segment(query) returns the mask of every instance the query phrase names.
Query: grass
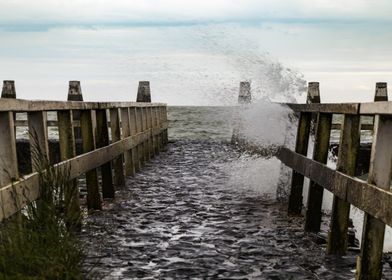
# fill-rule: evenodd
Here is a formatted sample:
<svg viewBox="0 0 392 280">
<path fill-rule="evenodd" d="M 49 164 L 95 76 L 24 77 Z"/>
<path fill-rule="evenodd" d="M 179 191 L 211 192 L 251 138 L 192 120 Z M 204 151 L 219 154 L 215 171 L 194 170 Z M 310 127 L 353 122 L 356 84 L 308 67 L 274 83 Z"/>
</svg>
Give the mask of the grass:
<svg viewBox="0 0 392 280">
<path fill-rule="evenodd" d="M 69 181 L 69 171 L 66 167 L 62 170 L 55 170 L 50 164 L 40 149 L 33 145 L 33 164 L 40 173 L 40 187 L 41 197 L 38 201 L 29 203 L 22 211 L 0 225 L 0 279 L 83 279 L 82 268 L 84 257 L 83 249 L 79 241 L 77 231 L 80 227 L 81 216 L 79 212 L 68 211 L 69 205 L 73 204 L 74 194 L 77 190 L 77 185 Z"/>
</svg>

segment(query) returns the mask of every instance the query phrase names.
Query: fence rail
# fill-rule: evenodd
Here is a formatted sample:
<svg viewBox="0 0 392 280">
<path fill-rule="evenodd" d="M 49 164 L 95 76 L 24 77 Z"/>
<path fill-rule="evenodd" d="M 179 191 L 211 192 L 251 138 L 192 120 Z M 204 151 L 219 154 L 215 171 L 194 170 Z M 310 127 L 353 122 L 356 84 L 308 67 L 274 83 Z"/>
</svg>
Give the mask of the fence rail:
<svg viewBox="0 0 392 280">
<path fill-rule="evenodd" d="M 32 163 L 32 172 L 22 177 L 19 173 L 16 145 L 17 140 L 15 126 L 28 126 L 31 158 L 35 150 L 40 150 L 43 156 L 49 160 L 48 126 L 57 126 L 60 157 L 60 161 L 53 165 L 55 170 L 67 170 L 70 182 L 74 182 L 80 175 L 85 174 L 87 191 L 87 208 L 92 209 L 102 209 L 102 198 L 115 198 L 115 186 L 124 185 L 124 177 L 133 175 L 144 166 L 148 160 L 159 153 L 167 143 L 167 113 L 166 104 L 145 102 L 94 102 L 72 101 L 39 101 L 4 98 L 0 98 L 0 222 L 10 217 L 21 210 L 28 203 L 40 198 L 39 178 L 43 171 Z M 77 207 L 67 207 L 73 211 L 80 211 L 79 202 L 79 191 L 74 194 L 73 202 Z M 58 121 L 47 121 L 47 112 L 56 112 Z M 27 120 L 15 120 L 15 113 L 27 113 Z M 81 153 L 77 155 L 76 150 L 76 141 L 81 140 Z M 98 179 L 98 173 L 101 173 L 101 184 Z"/>
<path fill-rule="evenodd" d="M 279 152 L 277 156 L 282 162 L 293 170 L 288 210 L 290 214 L 300 214 L 302 210 L 304 176 L 310 179 L 306 209 L 305 222 L 305 230 L 312 232 L 320 231 L 322 211 L 323 189 L 329 190 L 334 196 L 330 226 L 327 244 L 327 254 L 345 255 L 347 248 L 347 238 L 350 208 L 350 204 L 364 211 L 365 215 L 360 254 L 357 261 L 356 279 L 381 279 L 382 271 L 382 258 L 385 224 L 392 226 L 392 191 L 390 193 L 392 160 L 392 102 L 384 101 L 369 103 L 313 104 L 286 104 L 293 110 L 298 113 L 299 118 L 295 152 L 283 147 Z M 355 177 L 355 173 L 362 129 L 373 130 L 373 139 L 370 160 L 368 180 L 364 181 Z M 326 166 L 329 144 L 330 130 L 340 128 L 340 139 L 337 164 L 336 170 Z M 313 158 L 307 158 L 307 151 L 312 122 L 315 128 Z M 339 125 L 332 125 L 332 114 L 343 114 L 343 122 Z M 374 120 L 373 124 L 361 124 L 361 116 L 373 116 Z"/>
</svg>

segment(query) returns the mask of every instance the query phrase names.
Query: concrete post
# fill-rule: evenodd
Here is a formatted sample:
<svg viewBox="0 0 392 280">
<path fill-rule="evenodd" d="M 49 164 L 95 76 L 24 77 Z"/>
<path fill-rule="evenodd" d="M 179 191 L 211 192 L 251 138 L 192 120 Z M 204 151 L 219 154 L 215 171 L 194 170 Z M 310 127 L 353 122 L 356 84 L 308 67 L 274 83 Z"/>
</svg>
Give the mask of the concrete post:
<svg viewBox="0 0 392 280">
<path fill-rule="evenodd" d="M 375 95 L 374 100 L 375 102 L 380 101 L 388 101 L 387 84 L 388 83 L 383 82 L 380 82 L 376 83 Z"/>
<path fill-rule="evenodd" d="M 309 82 L 308 85 L 308 90 L 307 99 L 306 103 L 308 104 L 313 103 L 319 103 L 321 102 L 320 97 L 319 82 Z"/>
<path fill-rule="evenodd" d="M 251 104 L 251 89 L 250 82 L 242 81 L 244 82 L 240 82 L 240 86 L 238 100 L 238 104 L 241 105 Z M 241 138 L 240 133 L 241 135 L 241 120 L 240 115 L 238 111 L 236 111 L 235 114 L 233 127 L 233 132 L 232 136 L 231 143 L 237 145 L 239 144 L 241 140 L 245 140 L 243 139 L 239 139 Z M 241 109 L 237 107 L 237 110 L 241 110 Z"/>
<path fill-rule="evenodd" d="M 69 85 L 68 96 L 67 100 L 70 101 L 83 101 L 82 91 L 81 88 L 80 81 L 69 81 Z"/>
<path fill-rule="evenodd" d="M 238 104 L 250 104 L 251 102 L 251 89 L 250 82 L 244 81 L 242 82 L 240 82 L 240 87 L 238 100 Z"/>
<path fill-rule="evenodd" d="M 10 80 L 4 80 L 3 82 L 3 86 L 2 91 L 1 98 L 11 98 L 16 99 L 16 93 L 15 86 L 15 82 Z"/>
<path fill-rule="evenodd" d="M 140 81 L 139 84 L 138 89 L 137 98 L 136 102 L 151 102 L 151 97 L 150 82 L 148 81 Z"/>
</svg>

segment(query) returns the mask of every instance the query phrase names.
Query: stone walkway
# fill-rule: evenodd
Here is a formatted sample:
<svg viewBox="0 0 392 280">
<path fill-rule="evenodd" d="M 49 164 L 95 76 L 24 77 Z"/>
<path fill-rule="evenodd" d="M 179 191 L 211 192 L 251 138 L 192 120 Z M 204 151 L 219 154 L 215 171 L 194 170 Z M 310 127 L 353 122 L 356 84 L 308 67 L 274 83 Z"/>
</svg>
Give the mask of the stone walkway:
<svg viewBox="0 0 392 280">
<path fill-rule="evenodd" d="M 317 237 L 303 233 L 303 222 L 301 218 L 289 218 L 286 214 L 286 206 L 282 206 L 264 197 L 227 185 L 228 177 L 226 165 L 236 160 L 240 155 L 228 145 L 217 142 L 177 141 L 169 144 L 168 151 L 153 159 L 142 172 L 134 178 L 128 178 L 125 188 L 118 191 L 116 201 L 107 204 L 104 211 L 95 213 L 88 217 L 82 236 L 88 255 L 86 269 L 93 266 L 92 275 L 98 278 L 113 279 L 346 279 L 353 278 L 355 267 L 355 255 L 337 259 L 325 256 L 324 247 L 317 244 Z"/>
</svg>

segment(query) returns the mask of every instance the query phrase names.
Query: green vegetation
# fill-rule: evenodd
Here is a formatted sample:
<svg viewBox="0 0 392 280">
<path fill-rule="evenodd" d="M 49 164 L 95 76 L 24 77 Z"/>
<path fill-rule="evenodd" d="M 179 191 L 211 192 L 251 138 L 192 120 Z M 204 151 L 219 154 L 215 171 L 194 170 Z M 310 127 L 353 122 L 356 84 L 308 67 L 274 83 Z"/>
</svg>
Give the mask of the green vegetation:
<svg viewBox="0 0 392 280">
<path fill-rule="evenodd" d="M 46 170 L 40 173 L 40 185 L 41 197 L 38 201 L 30 203 L 18 214 L 14 216 L 0 226 L 0 279 L 82 279 L 83 250 L 79 242 L 77 231 L 80 227 L 80 212 L 69 211 L 69 205 L 73 205 L 74 193 L 78 191 L 75 182 L 69 182 L 69 170 L 65 168 L 57 172 L 49 163 L 44 155 L 38 148 L 34 148 L 33 163 L 37 170 Z"/>
</svg>

